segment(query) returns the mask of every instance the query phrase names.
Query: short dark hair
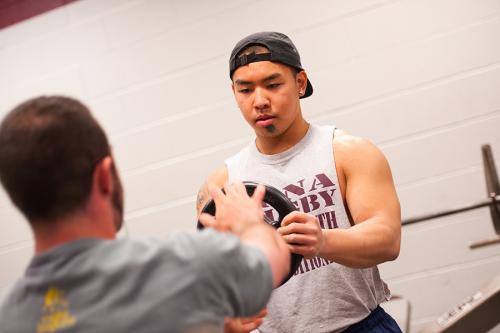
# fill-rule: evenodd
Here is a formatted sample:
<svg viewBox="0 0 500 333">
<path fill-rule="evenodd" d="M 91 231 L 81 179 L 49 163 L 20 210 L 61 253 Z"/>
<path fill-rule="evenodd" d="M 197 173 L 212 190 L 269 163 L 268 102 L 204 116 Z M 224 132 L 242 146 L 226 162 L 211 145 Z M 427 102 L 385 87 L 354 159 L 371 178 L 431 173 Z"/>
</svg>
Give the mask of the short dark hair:
<svg viewBox="0 0 500 333">
<path fill-rule="evenodd" d="M 91 114 L 88 108 L 76 99 L 60 96 L 41 96 L 24 102 L 9 112 L 0 125 L 0 180 L 12 201 L 30 221 L 38 219 L 50 220 L 60 218 L 81 208 L 87 201 L 91 188 L 93 172 L 97 164 L 104 158 L 110 155 L 110 147 L 106 134 Z"/>
</svg>

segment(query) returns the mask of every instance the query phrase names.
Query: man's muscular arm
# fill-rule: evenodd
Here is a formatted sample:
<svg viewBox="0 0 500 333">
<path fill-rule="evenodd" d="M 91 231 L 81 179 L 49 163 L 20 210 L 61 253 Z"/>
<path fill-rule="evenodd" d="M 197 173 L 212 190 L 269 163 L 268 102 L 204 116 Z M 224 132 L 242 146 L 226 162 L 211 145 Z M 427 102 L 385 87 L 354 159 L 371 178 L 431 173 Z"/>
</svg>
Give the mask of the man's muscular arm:
<svg viewBox="0 0 500 333">
<path fill-rule="evenodd" d="M 347 229 L 331 229 L 321 230 L 317 220 L 313 215 L 296 212 L 292 213 L 283 220 L 283 227 L 279 230 L 289 245 L 292 252 L 301 253 L 308 258 L 318 256 L 328 259 L 347 266 L 358 268 L 370 267 L 389 260 L 394 260 L 399 254 L 401 231 L 400 207 L 390 169 L 387 161 L 381 151 L 368 141 L 347 135 L 343 135 L 334 142 L 337 170 L 339 175 L 345 178 L 340 183 L 344 185 L 345 201 L 355 226 Z"/>
<path fill-rule="evenodd" d="M 346 136 L 345 140 L 340 140 L 336 150 L 338 158 L 342 159 L 341 166 L 345 179 L 345 199 L 354 224 L 353 228 L 345 229 L 325 230 L 326 242 L 322 255 L 355 267 L 365 267 L 396 259 L 399 254 L 401 234 L 401 221 L 400 206 L 389 165 L 385 157 L 381 151 L 367 140 Z"/>
</svg>

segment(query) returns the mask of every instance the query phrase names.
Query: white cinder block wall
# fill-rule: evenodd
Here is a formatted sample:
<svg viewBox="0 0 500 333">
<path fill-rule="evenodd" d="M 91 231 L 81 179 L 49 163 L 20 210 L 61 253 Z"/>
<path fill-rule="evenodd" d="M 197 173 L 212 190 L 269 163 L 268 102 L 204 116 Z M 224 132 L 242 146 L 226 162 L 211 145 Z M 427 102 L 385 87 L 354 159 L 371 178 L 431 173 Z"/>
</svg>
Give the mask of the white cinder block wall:
<svg viewBox="0 0 500 333">
<path fill-rule="evenodd" d="M 41 94 L 68 94 L 86 102 L 109 133 L 126 189 L 126 237 L 156 236 L 182 229 L 193 229 L 195 224 L 194 202 L 198 187 L 208 172 L 245 144 L 252 134 L 240 116 L 229 89 L 227 59 L 234 43 L 247 34 L 263 30 L 275 30 L 287 33 L 295 41 L 315 89 L 314 95 L 301 103 L 306 117 L 313 122 L 336 125 L 354 134 L 371 139 L 384 151 L 391 164 L 405 217 L 462 205 L 486 198 L 480 148 L 482 143 L 490 143 L 500 166 L 500 0 L 319 0 L 315 2 L 267 0 L 256 1 L 238 0 L 203 1 L 199 0 L 82 0 L 0 31 L 0 117 L 24 99 Z M 402 252 L 398 260 L 381 266 L 381 271 L 394 293 L 408 298 L 412 307 L 412 332 L 416 331 L 500 273 L 500 245 L 469 251 L 468 243 L 493 235 L 493 229 L 488 211 L 484 209 L 403 228 Z M 32 253 L 31 234 L 19 213 L 13 208 L 4 192 L 0 192 L 0 290 L 4 290 L 23 271 Z"/>
</svg>

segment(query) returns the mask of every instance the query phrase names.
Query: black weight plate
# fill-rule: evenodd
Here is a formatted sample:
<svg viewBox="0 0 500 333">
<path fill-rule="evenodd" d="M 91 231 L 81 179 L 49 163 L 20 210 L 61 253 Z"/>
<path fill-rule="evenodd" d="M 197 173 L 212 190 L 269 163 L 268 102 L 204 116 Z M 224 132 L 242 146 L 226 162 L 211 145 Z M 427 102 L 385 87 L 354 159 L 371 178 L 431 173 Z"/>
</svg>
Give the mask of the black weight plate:
<svg viewBox="0 0 500 333">
<path fill-rule="evenodd" d="M 275 229 L 279 228 L 284 217 L 290 213 L 296 210 L 294 204 L 279 190 L 269 185 L 264 185 L 266 189 L 265 195 L 263 201 L 276 210 L 278 214 L 278 221 L 271 221 L 267 218 L 265 218 L 266 222 L 273 226 Z M 281 285 L 290 279 L 294 274 L 298 268 L 302 260 L 302 255 L 291 253 L 291 265 L 290 274 L 282 281 Z M 210 200 L 204 207 L 201 212 L 210 214 L 215 217 L 216 208 L 214 201 Z M 252 196 L 258 184 L 251 182 L 244 182 L 248 195 Z M 201 230 L 205 227 L 198 221 L 197 225 L 197 229 Z"/>
</svg>

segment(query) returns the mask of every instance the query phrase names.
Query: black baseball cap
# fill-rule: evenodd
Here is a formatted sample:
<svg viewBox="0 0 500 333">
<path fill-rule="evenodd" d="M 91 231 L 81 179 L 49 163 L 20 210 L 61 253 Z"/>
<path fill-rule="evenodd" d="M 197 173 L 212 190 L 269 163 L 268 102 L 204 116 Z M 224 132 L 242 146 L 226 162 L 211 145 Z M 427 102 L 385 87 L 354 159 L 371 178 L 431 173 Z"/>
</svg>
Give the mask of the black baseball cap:
<svg viewBox="0 0 500 333">
<path fill-rule="evenodd" d="M 232 50 L 229 62 L 230 70 L 230 78 L 232 78 L 234 71 L 240 67 L 253 62 L 264 61 L 280 62 L 281 63 L 300 70 L 304 70 L 301 65 L 300 56 L 295 46 L 289 38 L 288 36 L 278 32 L 271 32 L 267 31 L 252 34 L 240 40 Z M 266 47 L 271 52 L 267 53 L 257 54 L 253 53 L 237 57 L 240 52 L 246 48 L 253 45 L 257 45 Z M 304 98 L 312 95 L 313 91 L 312 85 L 308 79 L 305 94 L 299 98 Z"/>
</svg>

